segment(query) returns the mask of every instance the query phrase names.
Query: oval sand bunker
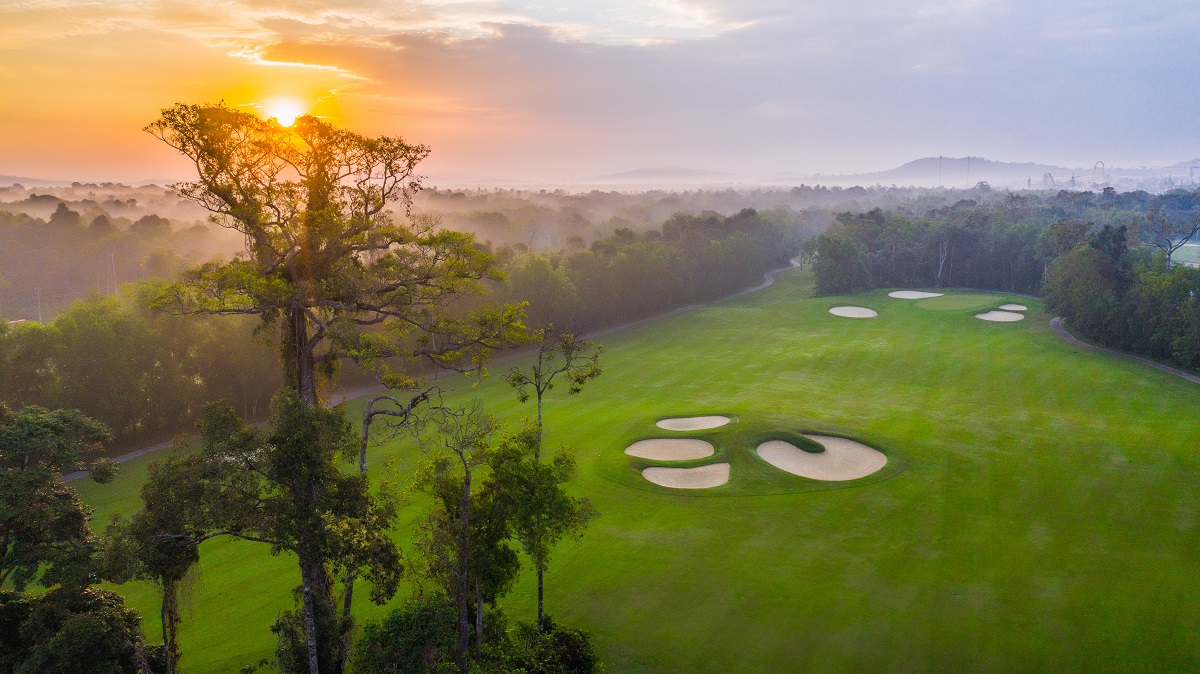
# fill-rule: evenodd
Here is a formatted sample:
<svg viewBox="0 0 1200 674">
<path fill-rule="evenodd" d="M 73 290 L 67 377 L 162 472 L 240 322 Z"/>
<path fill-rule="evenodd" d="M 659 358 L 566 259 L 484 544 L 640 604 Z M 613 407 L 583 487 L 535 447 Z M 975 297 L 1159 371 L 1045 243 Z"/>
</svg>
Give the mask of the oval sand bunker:
<svg viewBox="0 0 1200 674">
<path fill-rule="evenodd" d="M 1025 311 L 1029 308 L 1027 306 L 1019 304 L 1006 304 L 999 307 L 1000 310 L 1017 312 L 1021 311 Z"/>
<path fill-rule="evenodd" d="M 868 308 L 852 306 L 838 306 L 829 309 L 829 313 L 837 316 L 855 318 L 873 318 L 877 316 L 877 312 Z"/>
<path fill-rule="evenodd" d="M 983 320 L 997 322 L 1013 322 L 1022 320 L 1025 316 L 1023 314 L 1007 311 L 992 310 L 984 313 L 976 314 L 975 317 Z"/>
<path fill-rule="evenodd" d="M 709 429 L 719 427 L 730 423 L 730 417 L 715 415 L 713 416 L 705 416 L 682 418 L 671 418 L 659 420 L 656 424 L 659 428 L 674 431 L 689 431 Z"/>
<path fill-rule="evenodd" d="M 680 489 L 700 489 L 716 487 L 728 482 L 730 470 L 730 463 L 718 463 L 694 468 L 682 468 L 650 467 L 643 470 L 642 474 L 648 481 L 661 486 Z"/>
<path fill-rule="evenodd" d="M 649 439 L 635 442 L 624 451 L 628 455 L 640 458 L 656 460 L 677 461 L 705 458 L 714 454 L 714 446 L 705 441 L 694 439 Z"/>
<path fill-rule="evenodd" d="M 826 450 L 821 453 L 807 452 L 787 442 L 776 440 L 760 444 L 757 449 L 758 455 L 775 467 L 790 473 L 817 480 L 828 481 L 843 481 L 861 478 L 877 472 L 887 463 L 887 456 L 873 448 L 849 439 L 829 436 L 805 435 L 822 445 Z"/>
<path fill-rule="evenodd" d="M 937 293 L 918 291 L 903 290 L 891 292 L 887 296 L 900 299 L 923 299 L 942 296 L 944 293 Z"/>
</svg>

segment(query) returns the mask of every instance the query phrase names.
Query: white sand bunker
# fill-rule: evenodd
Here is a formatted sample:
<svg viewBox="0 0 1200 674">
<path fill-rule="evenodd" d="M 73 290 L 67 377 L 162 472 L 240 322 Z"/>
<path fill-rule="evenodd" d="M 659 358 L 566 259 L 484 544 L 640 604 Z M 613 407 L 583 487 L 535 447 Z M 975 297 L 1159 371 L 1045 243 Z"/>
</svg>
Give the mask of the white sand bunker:
<svg viewBox="0 0 1200 674">
<path fill-rule="evenodd" d="M 775 467 L 790 473 L 817 480 L 828 481 L 843 481 L 861 478 L 877 472 L 887 463 L 886 455 L 862 443 L 839 437 L 806 435 L 826 448 L 822 453 L 807 452 L 785 441 L 775 440 L 760 444 L 757 449 L 758 455 Z"/>
<path fill-rule="evenodd" d="M 829 313 L 838 316 L 856 318 L 872 318 L 878 316 L 877 312 L 868 308 L 852 306 L 838 306 L 829 309 Z"/>
<path fill-rule="evenodd" d="M 671 418 L 659 420 L 656 424 L 659 428 L 674 431 L 691 431 L 709 429 L 719 427 L 728 424 L 731 418 L 724 416 L 714 415 L 712 416 L 705 416 L 682 418 Z"/>
<path fill-rule="evenodd" d="M 625 450 L 626 454 L 640 458 L 656 460 L 675 461 L 690 460 L 703 458 L 714 455 L 714 446 L 705 441 L 694 439 L 649 439 L 635 442 Z"/>
<path fill-rule="evenodd" d="M 1025 318 L 1023 314 L 1006 311 L 992 310 L 984 313 L 976 314 L 975 317 L 983 320 L 997 322 L 1012 322 L 1019 321 Z"/>
<path fill-rule="evenodd" d="M 643 470 L 642 474 L 648 481 L 661 486 L 682 489 L 700 489 L 716 487 L 725 484 L 729 480 L 730 463 L 718 463 L 694 468 L 680 468 L 650 467 Z"/>
<path fill-rule="evenodd" d="M 1006 311 L 1012 311 L 1014 312 L 1025 311 L 1029 308 L 1027 306 L 1019 304 L 1006 304 L 1000 306 L 999 309 Z"/>
<path fill-rule="evenodd" d="M 923 299 L 943 296 L 943 293 L 937 293 L 918 291 L 900 290 L 902 291 L 895 291 L 888 294 L 889 297 L 901 299 Z"/>
</svg>

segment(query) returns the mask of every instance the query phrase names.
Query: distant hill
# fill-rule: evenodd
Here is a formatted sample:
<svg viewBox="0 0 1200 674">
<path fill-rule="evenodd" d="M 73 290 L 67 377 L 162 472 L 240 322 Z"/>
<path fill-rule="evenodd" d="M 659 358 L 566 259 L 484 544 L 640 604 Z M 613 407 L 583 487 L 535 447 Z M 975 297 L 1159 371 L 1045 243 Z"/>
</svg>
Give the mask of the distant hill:
<svg viewBox="0 0 1200 674">
<path fill-rule="evenodd" d="M 10 186 L 16 184 L 20 184 L 26 187 L 59 187 L 72 185 L 70 181 L 32 178 L 28 177 L 5 175 L 0 175 L 0 186 Z"/>
<path fill-rule="evenodd" d="M 1200 158 L 1165 166 L 1134 168 L 1096 165 L 1076 168 L 1027 162 L 1005 162 L 976 157 L 924 157 L 888 170 L 869 173 L 836 175 L 817 175 L 806 177 L 804 181 L 830 185 L 885 185 L 932 187 L 971 187 L 983 180 L 998 188 L 1048 188 L 1093 189 L 1111 185 L 1121 189 L 1149 189 L 1153 191 L 1175 187 L 1191 187 L 1200 176 L 1200 171 L 1192 171 L 1193 167 L 1200 168 Z"/>
<path fill-rule="evenodd" d="M 994 186 L 1041 187 L 1044 174 L 1051 174 L 1057 179 L 1081 174 L 1081 169 L 1070 169 L 1066 167 L 1033 163 L 1002 162 L 978 157 L 925 157 L 904 164 L 894 169 L 870 173 L 825 176 L 819 175 L 808 178 L 814 181 L 831 184 L 922 186 L 970 187 L 984 180 Z"/>
</svg>

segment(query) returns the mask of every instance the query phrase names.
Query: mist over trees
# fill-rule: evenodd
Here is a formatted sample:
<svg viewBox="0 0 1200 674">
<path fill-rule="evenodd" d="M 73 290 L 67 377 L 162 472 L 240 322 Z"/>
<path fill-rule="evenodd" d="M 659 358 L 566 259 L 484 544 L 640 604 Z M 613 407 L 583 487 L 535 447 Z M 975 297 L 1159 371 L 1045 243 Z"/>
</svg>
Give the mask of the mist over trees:
<svg viewBox="0 0 1200 674">
<path fill-rule="evenodd" d="M 171 189 L 153 185 L 137 187 L 108 183 L 78 183 L 59 187 L 0 186 L 0 318 L 48 321 L 74 299 L 82 299 L 93 288 L 110 294 L 122 283 L 151 278 L 174 279 L 180 271 L 212 259 L 227 259 L 244 246 L 241 235 L 208 222 L 209 213 Z M 581 194 L 560 190 L 426 189 L 413 195 L 413 214 L 438 220 L 445 229 L 476 234 L 476 241 L 497 251 L 509 246 L 518 253 L 569 254 L 583 250 L 623 229 L 643 234 L 662 228 L 662 223 L 677 214 L 698 215 L 708 212 L 727 217 L 751 207 L 764 219 L 808 238 L 831 224 L 837 212 L 896 207 L 916 214 L 966 198 L 981 199 L 981 191 L 912 188 L 799 186 L 791 188 L 701 189 L 676 191 L 655 190 L 633 193 L 595 190 Z"/>
</svg>

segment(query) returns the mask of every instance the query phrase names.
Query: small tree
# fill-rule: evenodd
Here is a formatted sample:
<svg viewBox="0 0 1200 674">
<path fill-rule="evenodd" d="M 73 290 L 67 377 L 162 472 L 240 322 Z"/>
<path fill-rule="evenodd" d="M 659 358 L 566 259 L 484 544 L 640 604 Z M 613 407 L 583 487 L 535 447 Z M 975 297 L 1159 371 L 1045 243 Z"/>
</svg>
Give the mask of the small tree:
<svg viewBox="0 0 1200 674">
<path fill-rule="evenodd" d="M 530 555 L 536 569 L 538 588 L 537 617 L 539 626 L 545 626 L 544 593 L 544 575 L 554 546 L 565 536 L 580 537 L 592 518 L 599 516 L 587 498 L 570 497 L 561 486 L 575 477 L 577 469 L 573 455 L 564 449 L 547 464 L 539 459 L 540 432 L 526 428 L 524 441 L 504 443 L 494 454 L 490 462 L 496 484 L 510 504 L 513 531 L 526 553 Z"/>
<path fill-rule="evenodd" d="M 104 574 L 107 580 L 122 583 L 134 578 L 151 581 L 158 587 L 162 596 L 160 614 L 162 627 L 166 674 L 176 673 L 181 655 L 177 638 L 181 618 L 180 597 L 183 587 L 199 560 L 199 546 L 204 540 L 226 533 L 214 530 L 205 511 L 206 479 L 210 470 L 203 455 L 184 456 L 150 464 L 148 479 L 141 491 L 144 508 L 128 520 L 116 517 L 105 533 Z"/>
<path fill-rule="evenodd" d="M 440 408 L 436 423 L 442 435 L 444 452 L 435 455 L 430 463 L 424 466 L 416 481 L 419 487 L 439 500 L 440 508 L 434 510 L 426 524 L 424 548 L 431 575 L 438 579 L 454 602 L 457 621 L 457 633 L 454 651 L 456 665 L 461 673 L 466 674 L 471 620 L 471 582 L 473 578 L 471 549 L 473 480 L 477 468 L 485 464 L 490 447 L 490 438 L 495 428 L 494 420 L 477 405 L 455 410 Z"/>
<path fill-rule="evenodd" d="M 554 387 L 554 380 L 561 375 L 569 382 L 568 394 L 578 394 L 585 383 L 601 374 L 600 359 L 604 346 L 589 340 L 580 339 L 571 333 L 556 334 L 553 324 L 533 333 L 533 338 L 538 344 L 536 360 L 526 369 L 514 366 L 506 376 L 506 381 L 516 390 L 519 401 L 526 402 L 532 396 L 536 397 L 537 407 L 537 424 L 540 429 L 543 425 L 543 396 Z"/>
</svg>

